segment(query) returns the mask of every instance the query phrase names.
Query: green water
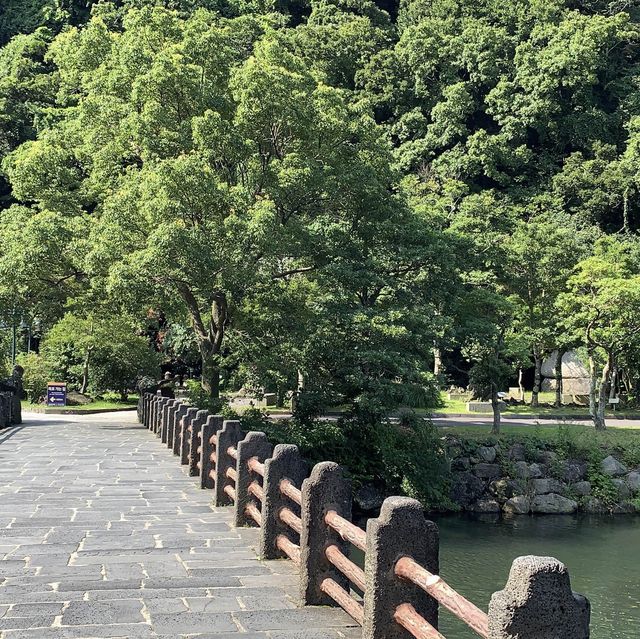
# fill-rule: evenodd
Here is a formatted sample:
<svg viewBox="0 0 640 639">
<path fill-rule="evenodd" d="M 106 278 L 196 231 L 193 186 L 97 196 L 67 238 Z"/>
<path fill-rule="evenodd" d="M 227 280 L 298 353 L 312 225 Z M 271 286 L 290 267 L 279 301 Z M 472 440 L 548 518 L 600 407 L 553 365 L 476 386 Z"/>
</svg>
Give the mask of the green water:
<svg viewBox="0 0 640 639">
<path fill-rule="evenodd" d="M 506 519 L 492 517 L 474 518 L 448 516 L 436 519 L 440 529 L 441 545 L 440 565 L 442 577 L 462 594 L 485 610 L 492 593 L 504 586 L 512 560 L 519 555 L 533 554 L 554 556 L 566 564 L 570 573 L 573 589 L 587 596 L 592 604 L 591 639 L 638 639 L 640 635 L 640 517 L 632 517 L 521 517 Z M 440 630 L 447 639 L 470 639 L 477 636 L 454 619 L 446 610 L 440 612 Z"/>
</svg>

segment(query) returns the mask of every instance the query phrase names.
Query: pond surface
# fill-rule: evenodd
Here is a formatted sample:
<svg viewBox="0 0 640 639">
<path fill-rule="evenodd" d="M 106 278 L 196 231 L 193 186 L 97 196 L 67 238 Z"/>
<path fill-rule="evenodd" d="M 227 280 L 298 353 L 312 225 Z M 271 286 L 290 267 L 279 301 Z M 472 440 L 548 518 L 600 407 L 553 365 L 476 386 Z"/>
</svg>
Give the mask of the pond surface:
<svg viewBox="0 0 640 639">
<path fill-rule="evenodd" d="M 592 607 L 591 639 L 638 639 L 640 635 L 640 517 L 519 517 L 508 519 L 485 517 L 446 516 L 434 518 L 440 529 L 440 563 L 442 576 L 453 587 L 485 611 L 492 593 L 504 588 L 513 558 L 528 554 L 555 556 L 568 567 L 574 591 L 584 594 L 590 599 Z M 478 637 L 444 610 L 440 610 L 440 630 L 447 639 L 470 639 Z"/>
</svg>

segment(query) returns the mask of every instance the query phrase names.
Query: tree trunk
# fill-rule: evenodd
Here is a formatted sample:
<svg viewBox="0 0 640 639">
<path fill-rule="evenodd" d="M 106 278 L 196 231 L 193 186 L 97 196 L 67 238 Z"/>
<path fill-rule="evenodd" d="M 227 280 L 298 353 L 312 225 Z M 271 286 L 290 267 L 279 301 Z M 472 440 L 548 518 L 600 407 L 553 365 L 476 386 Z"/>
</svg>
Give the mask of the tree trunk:
<svg viewBox="0 0 640 639">
<path fill-rule="evenodd" d="M 433 372 L 435 376 L 441 375 L 442 367 L 442 361 L 440 348 L 434 347 L 433 351 L 434 361 L 434 365 Z"/>
<path fill-rule="evenodd" d="M 555 391 L 555 401 L 554 406 L 559 409 L 562 405 L 562 386 L 563 382 L 562 369 L 562 358 L 565 353 L 565 349 L 558 349 L 557 354 L 555 365 L 555 382 L 556 386 Z"/>
<path fill-rule="evenodd" d="M 220 355 L 229 319 L 226 295 L 223 291 L 214 292 L 210 299 L 210 315 L 209 322 L 205 323 L 198 301 L 188 285 L 180 281 L 176 286 L 189 312 L 201 356 L 202 368 L 201 387 L 211 397 L 215 399 L 219 398 L 220 388 Z"/>
<path fill-rule="evenodd" d="M 220 390 L 220 371 L 217 354 L 213 353 L 208 349 L 202 347 L 201 352 L 202 373 L 201 380 L 202 389 L 206 392 L 208 396 L 215 399 L 219 398 Z"/>
<path fill-rule="evenodd" d="M 534 359 L 535 365 L 534 380 L 534 384 L 532 393 L 531 406 L 536 408 L 539 404 L 539 395 L 541 388 L 541 380 L 542 378 L 541 371 L 543 360 L 540 352 L 534 349 Z"/>
<path fill-rule="evenodd" d="M 497 393 L 497 389 L 493 387 L 491 396 L 491 400 L 493 415 L 493 421 L 492 425 L 491 434 L 496 434 L 496 435 L 500 433 L 501 419 L 500 404 L 500 400 Z"/>
<path fill-rule="evenodd" d="M 611 373 L 613 366 L 613 359 L 610 353 L 607 358 L 607 361 L 602 371 L 598 396 L 598 402 L 596 416 L 594 420 L 594 423 L 596 430 L 606 430 L 605 413 L 607 403 L 608 391 L 611 377 Z"/>
<path fill-rule="evenodd" d="M 519 367 L 518 374 L 518 384 L 520 397 L 520 401 L 524 402 L 525 398 L 525 391 L 523 381 L 523 369 Z"/>
<path fill-rule="evenodd" d="M 597 383 L 597 368 L 594 354 L 590 352 L 589 355 L 590 380 L 589 403 L 589 412 L 597 427 L 596 421 L 597 417 L 596 413 L 597 401 L 596 397 Z"/>
<path fill-rule="evenodd" d="M 91 349 L 88 348 L 85 354 L 82 369 L 82 378 L 80 390 L 80 394 L 85 394 L 87 391 L 89 380 L 89 365 L 90 353 Z"/>
</svg>

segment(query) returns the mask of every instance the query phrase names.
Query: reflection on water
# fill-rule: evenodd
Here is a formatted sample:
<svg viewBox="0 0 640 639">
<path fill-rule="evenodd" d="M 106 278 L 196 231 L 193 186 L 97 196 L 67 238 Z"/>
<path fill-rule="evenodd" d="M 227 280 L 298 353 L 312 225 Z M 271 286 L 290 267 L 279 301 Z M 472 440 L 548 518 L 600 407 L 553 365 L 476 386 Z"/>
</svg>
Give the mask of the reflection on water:
<svg viewBox="0 0 640 639">
<path fill-rule="evenodd" d="M 640 517 L 517 517 L 513 518 L 448 516 L 435 519 L 440 527 L 441 549 L 441 573 L 444 579 L 470 600 L 486 610 L 491 594 L 504 586 L 513 559 L 520 555 L 532 554 L 554 556 L 567 565 L 574 590 L 589 597 L 592 607 L 591 635 L 593 639 L 638 639 L 640 635 Z M 477 636 L 451 617 L 446 610 L 440 613 L 440 630 L 447 639 L 470 639 Z"/>
<path fill-rule="evenodd" d="M 442 577 L 458 591 L 486 612 L 491 593 L 504 588 L 513 559 L 518 556 L 530 554 L 556 557 L 567 565 L 574 590 L 586 595 L 590 599 L 592 607 L 591 639 L 640 639 L 640 517 L 579 517 L 564 516 L 503 518 L 499 516 L 480 516 L 452 516 L 432 517 L 440 528 L 440 564 Z M 441 608 L 439 629 L 447 639 L 477 639 L 477 635 Z M 362 566 L 363 556 L 357 552 L 353 558 Z M 364 528 L 365 521 L 358 524 Z"/>
</svg>

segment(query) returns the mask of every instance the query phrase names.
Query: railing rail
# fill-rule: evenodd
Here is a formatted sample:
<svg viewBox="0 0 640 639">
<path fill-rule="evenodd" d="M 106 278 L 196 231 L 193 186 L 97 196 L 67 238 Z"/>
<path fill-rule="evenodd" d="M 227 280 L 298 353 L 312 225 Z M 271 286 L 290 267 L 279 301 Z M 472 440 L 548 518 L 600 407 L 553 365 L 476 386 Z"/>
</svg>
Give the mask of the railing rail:
<svg viewBox="0 0 640 639">
<path fill-rule="evenodd" d="M 440 606 L 461 620 L 482 639 L 589 639 L 590 602 L 572 591 L 566 567 L 554 558 L 520 557 L 514 561 L 505 589 L 494 593 L 487 613 L 465 598 L 439 576 L 439 543 L 437 526 L 425 519 L 421 504 L 413 499 L 394 497 L 385 500 L 378 518 L 369 520 L 366 532 L 351 522 L 351 485 L 339 466 L 328 461 L 316 465 L 308 476 L 307 466 L 294 445 L 271 445 L 264 433 L 252 432 L 244 435 L 238 423 L 191 408 L 178 401 L 146 393 L 140 397 L 138 412 L 140 421 L 163 440 L 189 468 L 189 474 L 200 475 L 201 488 L 212 489 L 214 506 L 233 505 L 235 526 L 258 526 L 260 530 L 260 555 L 265 559 L 287 557 L 300 567 L 301 602 L 305 605 L 331 604 L 340 606 L 363 628 L 362 639 L 445 639 L 438 629 L 438 610 Z M 365 554 L 364 570 L 351 559 L 350 545 Z"/>
</svg>

